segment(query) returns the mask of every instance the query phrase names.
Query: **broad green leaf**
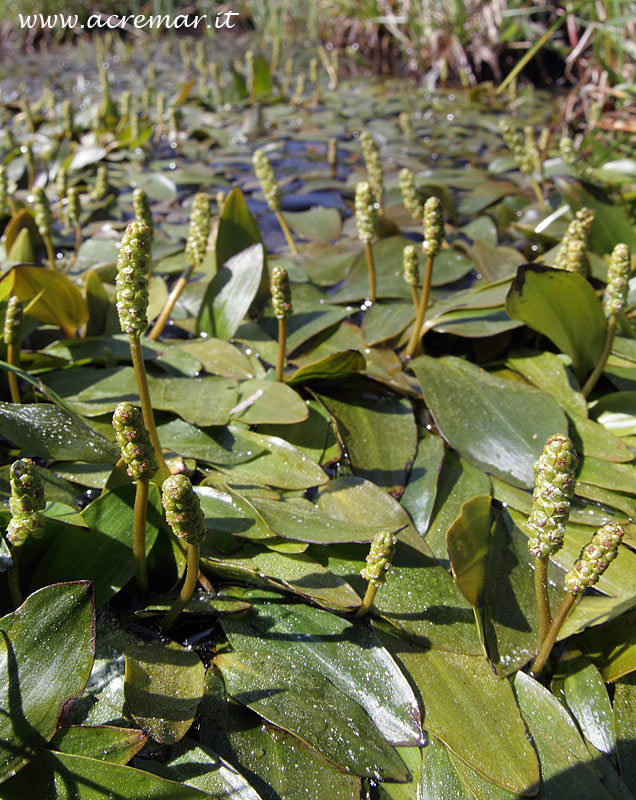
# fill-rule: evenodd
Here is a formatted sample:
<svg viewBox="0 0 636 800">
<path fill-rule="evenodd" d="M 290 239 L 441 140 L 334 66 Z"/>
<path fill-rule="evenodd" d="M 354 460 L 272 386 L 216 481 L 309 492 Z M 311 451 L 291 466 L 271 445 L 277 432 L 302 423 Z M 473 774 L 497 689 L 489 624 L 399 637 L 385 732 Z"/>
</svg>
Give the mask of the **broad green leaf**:
<svg viewBox="0 0 636 800">
<path fill-rule="evenodd" d="M 550 352 L 518 351 L 508 357 L 507 365 L 524 376 L 529 382 L 552 397 L 568 412 L 578 418 L 587 416 L 587 403 L 573 377 L 568 370 L 562 359 Z"/>
<path fill-rule="evenodd" d="M 264 250 L 262 244 L 253 244 L 222 263 L 207 289 L 201 305 L 197 322 L 197 331 L 219 338 L 228 339 L 233 337 L 256 297 L 262 278 L 265 273 Z M 217 259 L 218 257 L 218 237 L 217 239 Z"/>
<path fill-rule="evenodd" d="M 185 457 L 190 457 L 211 464 L 233 465 L 248 461 L 260 454 L 267 452 L 265 448 L 243 438 L 240 429 L 231 430 L 227 427 L 216 427 L 198 428 L 181 419 L 174 419 L 157 427 L 160 442 L 165 449 L 172 450 Z"/>
<path fill-rule="evenodd" d="M 555 401 L 543 392 L 515 381 L 495 377 L 467 361 L 451 356 L 436 359 L 422 355 L 413 362 L 412 367 L 422 387 L 424 398 L 444 438 L 468 461 L 512 483 L 530 488 L 534 485 L 533 464 L 541 454 L 546 438 L 558 432 L 567 432 L 567 422 L 564 414 Z"/>
<path fill-rule="evenodd" d="M 282 437 L 288 442 L 304 452 L 315 462 L 324 465 L 337 461 L 341 458 L 342 452 L 341 447 L 335 432 L 335 424 L 326 410 L 315 400 L 305 400 L 308 411 L 308 417 L 304 422 L 296 423 L 293 427 L 276 425 L 265 425 L 259 427 L 259 433 L 274 436 Z"/>
<path fill-rule="evenodd" d="M 354 350 L 346 350 L 326 356 L 312 363 L 306 364 L 298 369 L 285 380 L 288 384 L 294 386 L 317 381 L 342 381 L 354 373 L 363 371 L 366 367 L 366 362 L 362 354 Z"/>
<path fill-rule="evenodd" d="M 413 322 L 415 315 L 413 303 L 406 301 L 384 301 L 373 304 L 365 314 L 361 329 L 365 341 L 370 345 L 380 344 L 396 337 L 400 334 Z"/>
<path fill-rule="evenodd" d="M 29 307 L 29 315 L 41 322 L 59 325 L 67 336 L 73 337 L 78 329 L 88 321 L 88 308 L 80 291 L 68 277 L 53 269 L 24 265 L 20 265 L 7 272 L 0 281 L 0 299 L 12 295 L 17 295 L 25 305 L 39 294 L 39 299 Z"/>
<path fill-rule="evenodd" d="M 225 759 L 242 773 L 249 776 L 250 783 L 264 800 L 326 800 L 358 800 L 361 789 L 360 780 L 357 776 L 343 772 L 291 734 L 267 724 L 254 713 L 228 700 L 220 674 L 212 666 L 208 671 L 205 695 L 201 705 L 201 741 Z"/>
<path fill-rule="evenodd" d="M 24 800 L 26 796 L 59 800 L 101 800 L 105 797 L 123 800 L 210 800 L 211 796 L 192 787 L 164 779 L 143 770 L 78 755 L 49 752 L 45 750 L 40 752 L 26 769 L 3 787 L 3 800 Z"/>
<path fill-rule="evenodd" d="M 145 172 L 134 177 L 134 181 L 130 184 L 136 188 L 142 188 L 147 194 L 151 200 L 162 201 L 171 200 L 177 197 L 177 190 L 173 180 L 166 175 L 161 173 Z"/>
<path fill-rule="evenodd" d="M 98 433 L 87 426 L 79 417 L 73 416 L 56 406 L 42 403 L 20 405 L 8 403 L 0 403 L 0 433 L 32 456 L 38 456 L 53 460 L 78 460 L 90 463 L 109 463 L 114 464 L 118 456 L 118 448 Z"/>
<path fill-rule="evenodd" d="M 217 338 L 209 337 L 177 343 L 177 347 L 198 359 L 206 370 L 212 374 L 240 380 L 254 377 L 254 370 L 248 358 L 241 350 L 229 343 Z"/>
<path fill-rule="evenodd" d="M 232 412 L 232 418 L 249 425 L 274 424 L 284 424 L 289 425 L 302 422 L 308 418 L 308 411 L 305 403 L 293 389 L 283 383 L 256 379 L 244 381 L 239 385 L 239 394 L 238 401 Z"/>
<path fill-rule="evenodd" d="M 408 674 L 421 696 L 425 711 L 425 726 L 427 731 L 443 741 L 453 752 L 487 779 L 513 792 L 531 795 L 536 794 L 540 778 L 538 761 L 529 739 L 510 685 L 507 681 L 496 678 L 485 658 L 422 647 L 383 633 L 379 638 Z"/>
<path fill-rule="evenodd" d="M 625 392 L 617 392 L 603 396 L 596 401 L 590 411 L 591 415 L 601 424 L 617 436 L 631 436 L 636 435 L 636 392 L 627 391 Z"/>
<path fill-rule="evenodd" d="M 612 433 L 593 420 L 576 416 L 571 416 L 571 437 L 578 451 L 585 456 L 591 456 L 605 461 L 618 462 L 628 462 L 633 460 L 634 454 L 623 442 Z"/>
<path fill-rule="evenodd" d="M 396 749 L 400 757 L 404 762 L 411 775 L 411 780 L 407 783 L 391 783 L 385 782 L 377 785 L 378 795 L 378 800 L 416 800 L 422 765 L 422 749 L 418 747 L 397 747 Z"/>
<path fill-rule="evenodd" d="M 414 416 L 410 400 L 379 392 L 370 383 L 349 381 L 346 392 L 335 392 L 329 395 L 320 395 L 320 399 L 336 420 L 355 474 L 365 478 L 395 494 L 401 493 L 406 477 L 407 467 L 414 460 L 417 443 L 417 435 Z M 376 435 L 379 430 L 390 432 L 390 436 L 381 439 Z"/>
<path fill-rule="evenodd" d="M 400 499 L 400 503 L 408 512 L 414 525 L 421 535 L 425 535 L 432 515 L 437 490 L 438 480 L 442 465 L 445 450 L 442 437 L 433 435 L 428 435 L 420 440 L 415 459 L 413 463 L 405 489 Z"/>
<path fill-rule="evenodd" d="M 68 167 L 69 171 L 79 171 L 91 164 L 101 161 L 107 154 L 107 150 L 103 147 L 92 145 L 83 145 L 76 150 Z"/>
<path fill-rule="evenodd" d="M 166 779 L 191 786 L 209 794 L 220 800 L 262 800 L 241 773 L 207 747 L 185 737 L 181 741 L 172 746 L 170 752 L 171 758 L 167 763 L 151 760 L 145 765 L 148 770 Z"/>
<path fill-rule="evenodd" d="M 42 586 L 56 581 L 87 579 L 93 581 L 96 605 L 101 606 L 131 580 L 134 574 L 132 547 L 132 534 L 135 485 L 126 485 L 100 495 L 82 511 L 82 516 L 88 528 L 69 528 L 53 542 L 33 575 L 32 582 L 34 586 Z M 163 517 L 159 493 L 156 487 L 150 485 L 146 532 L 146 553 L 149 553 L 156 539 Z"/>
<path fill-rule="evenodd" d="M 393 748 L 384 741 L 364 710 L 315 670 L 299 665 L 278 653 L 261 651 L 220 654 L 212 662 L 221 672 L 229 695 L 238 702 L 247 706 L 270 722 L 297 736 L 333 762 L 363 777 L 408 781 L 408 772 Z"/>
<path fill-rule="evenodd" d="M 585 630 L 575 640 L 578 646 L 583 652 L 598 668 L 605 682 L 614 682 L 636 669 L 636 611 L 630 611 L 602 625 Z"/>
<path fill-rule="evenodd" d="M 462 505 L 460 514 L 447 531 L 446 541 L 453 577 L 460 590 L 473 607 L 480 606 L 486 578 L 486 563 L 488 558 L 491 522 L 491 497 L 482 495 L 473 498 Z"/>
<path fill-rule="evenodd" d="M 493 336 L 521 327 L 522 323 L 510 319 L 503 306 L 493 308 L 450 311 L 426 322 L 427 328 L 438 332 L 447 333 L 466 338 L 481 338 Z"/>
<path fill-rule="evenodd" d="M 94 609 L 90 584 L 85 581 L 49 586 L 29 596 L 15 612 L 0 621 L 0 782 L 5 781 L 22 768 L 55 733 L 67 705 L 81 695 L 90 674 L 94 656 Z M 5 785 L 1 796 L 7 797 Z"/>
<path fill-rule="evenodd" d="M 621 776 L 632 792 L 636 792 L 636 673 L 622 678 L 615 682 L 615 687 L 613 705 L 613 727 Z"/>
<path fill-rule="evenodd" d="M 260 448 L 264 448 L 266 452 L 245 463 L 232 466 L 221 466 L 221 471 L 225 473 L 230 483 L 254 483 L 288 489 L 305 489 L 326 483 L 328 478 L 325 472 L 299 449 L 283 439 L 275 436 L 269 436 L 230 426 L 229 431 L 239 433 L 242 438 L 253 443 Z"/>
<path fill-rule="evenodd" d="M 125 653 L 126 665 L 124 691 L 128 711 L 141 728 L 157 741 L 163 744 L 174 744 L 185 736 L 193 722 L 205 688 L 205 668 L 199 657 L 193 652 L 182 647 L 175 642 L 171 642 L 167 645 L 156 643 L 135 644 L 127 648 Z"/>
<path fill-rule="evenodd" d="M 338 209 L 317 206 L 308 211 L 296 212 L 284 212 L 283 215 L 293 232 L 302 238 L 327 244 L 331 243 L 340 237 L 342 229 L 342 221 Z"/>
<path fill-rule="evenodd" d="M 404 677 L 389 654 L 365 626 L 352 624 L 340 617 L 304 604 L 280 604 L 280 597 L 260 600 L 251 596 L 254 606 L 244 617 L 227 618 L 221 623 L 233 649 L 242 651 L 258 650 L 282 654 L 295 665 L 311 668 L 320 673 L 345 694 L 363 707 L 380 732 L 392 744 L 422 744 L 421 718 L 416 699 Z"/>
<path fill-rule="evenodd" d="M 633 465 L 616 464 L 588 456 L 583 460 L 577 476 L 578 481 L 607 489 L 629 493 L 633 492 L 636 470 Z"/>
<path fill-rule="evenodd" d="M 620 242 L 626 243 L 632 252 L 636 249 L 636 234 L 625 210 L 621 204 L 603 200 L 586 190 L 584 186 L 579 183 L 564 181 L 563 186 L 564 195 L 574 212 L 585 206 L 594 212 L 594 221 L 591 227 L 588 238 L 590 248 L 598 253 L 611 253 L 615 245 Z"/>
<path fill-rule="evenodd" d="M 270 66 L 265 57 L 258 55 L 254 60 L 254 74 L 252 90 L 254 96 L 258 97 L 262 95 L 269 95 L 272 90 L 272 83 L 270 70 Z"/>
<path fill-rule="evenodd" d="M 575 373 L 580 381 L 592 370 L 600 358 L 605 336 L 606 323 L 601 304 L 593 288 L 583 276 L 573 273 L 535 265 L 522 265 L 517 272 L 506 301 L 506 309 L 511 318 L 520 320 L 533 329 L 546 336 L 563 352 L 571 357 Z"/>
<path fill-rule="evenodd" d="M 123 765 L 128 763 L 132 758 L 143 746 L 147 740 L 145 733 L 141 730 L 108 726 L 93 726 L 73 725 L 60 728 L 51 741 L 52 748 L 67 754 L 84 756 Z"/>
<path fill-rule="evenodd" d="M 438 738 L 431 737 L 428 745 L 423 751 L 423 759 L 421 775 L 419 785 L 420 789 L 418 799 L 435 800 L 473 800 L 472 795 L 467 792 L 458 776 L 447 748 Z"/>
<path fill-rule="evenodd" d="M 525 721 L 540 759 L 542 784 L 541 799 L 545 796 L 551 800 L 560 800 L 566 797 L 576 800 L 584 800 L 592 796 L 601 800 L 610 800 L 611 796 L 604 788 L 596 774 L 593 761 L 573 721 L 561 703 L 544 687 L 528 675 L 518 671 L 514 683 L 514 690 Z"/>
<path fill-rule="evenodd" d="M 605 685 L 597 668 L 583 656 L 568 660 L 565 666 L 566 672 L 563 682 L 563 691 L 565 700 L 570 711 L 576 720 L 583 735 L 599 751 L 609 754 L 615 751 L 615 742 L 612 727 L 612 709 Z"/>
</svg>

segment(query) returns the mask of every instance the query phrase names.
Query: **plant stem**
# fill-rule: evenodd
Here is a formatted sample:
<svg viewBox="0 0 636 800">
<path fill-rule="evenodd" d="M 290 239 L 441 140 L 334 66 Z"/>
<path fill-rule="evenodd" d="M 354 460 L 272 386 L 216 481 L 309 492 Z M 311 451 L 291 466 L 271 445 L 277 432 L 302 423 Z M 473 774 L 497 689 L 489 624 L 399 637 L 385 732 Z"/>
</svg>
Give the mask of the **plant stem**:
<svg viewBox="0 0 636 800">
<path fill-rule="evenodd" d="M 423 324 L 428 304 L 431 285 L 434 260 L 433 256 L 427 255 L 424 277 L 419 303 L 417 310 L 414 326 L 408 345 L 404 352 L 404 356 L 411 359 L 416 353 L 419 345 L 421 328 Z"/>
<path fill-rule="evenodd" d="M 23 603 L 23 597 L 20 585 L 19 572 L 19 562 L 18 551 L 12 548 L 11 553 L 13 564 L 12 568 L 8 572 L 8 582 L 11 599 L 16 609 Z"/>
<path fill-rule="evenodd" d="M 358 618 L 366 616 L 372 607 L 378 588 L 374 583 L 368 583 L 366 592 L 362 602 L 355 615 Z"/>
<path fill-rule="evenodd" d="M 285 361 L 285 356 L 287 337 L 287 319 L 278 319 L 278 347 L 276 371 L 276 381 L 282 382 L 283 380 Z"/>
<path fill-rule="evenodd" d="M 154 448 L 158 464 L 158 476 L 161 483 L 171 474 L 164 457 L 156 429 L 149 392 L 145 367 L 139 336 L 130 335 L 129 342 L 133 365 L 137 381 L 141 407 L 145 425 Z"/>
<path fill-rule="evenodd" d="M 47 254 L 47 258 L 50 266 L 53 270 L 55 267 L 55 258 L 54 254 L 51 240 L 49 236 L 43 236 Z"/>
<path fill-rule="evenodd" d="M 417 312 L 419 304 L 419 299 L 418 294 L 417 287 L 413 286 L 411 286 L 411 291 L 414 309 L 414 310 L 417 315 Z"/>
<path fill-rule="evenodd" d="M 17 375 L 10 371 L 8 373 L 8 378 L 11 400 L 14 403 L 21 403 L 21 398 L 19 389 Z M 12 366 L 19 366 L 19 346 L 18 348 L 13 344 L 9 344 L 7 347 L 7 363 Z"/>
<path fill-rule="evenodd" d="M 530 673 L 534 678 L 539 676 L 545 664 L 555 642 L 558 634 L 578 595 L 568 592 L 561 604 L 536 657 L 531 667 Z"/>
<path fill-rule="evenodd" d="M 588 378 L 582 390 L 582 394 L 586 397 L 589 395 L 602 373 L 604 369 L 612 348 L 617 324 L 617 316 L 613 314 L 608 318 L 604 348 L 600 358 L 592 373 Z"/>
<path fill-rule="evenodd" d="M 169 630 L 175 622 L 194 592 L 198 578 L 200 553 L 200 548 L 199 544 L 187 544 L 187 558 L 185 579 L 179 596 L 175 601 L 161 623 L 161 628 L 162 632 Z"/>
<path fill-rule="evenodd" d="M 531 185 L 540 206 L 542 210 L 546 210 L 546 204 L 540 187 L 537 181 L 533 176 L 529 176 Z"/>
<path fill-rule="evenodd" d="M 146 542 L 146 525 L 147 505 L 149 490 L 149 478 L 140 478 L 136 484 L 136 491 L 134 507 L 133 530 L 133 556 L 135 568 L 135 573 L 138 585 L 142 592 L 148 592 L 148 579 L 145 548 Z"/>
<path fill-rule="evenodd" d="M 281 212 L 277 210 L 275 214 L 288 245 L 290 249 L 293 254 L 297 254 L 298 251 L 291 232 L 288 225 Z"/>
<path fill-rule="evenodd" d="M 541 646 L 546 636 L 552 622 L 552 618 L 548 590 L 548 575 L 549 556 L 537 557 L 534 564 L 534 588 L 539 621 L 538 645 Z"/>
<path fill-rule="evenodd" d="M 160 314 L 148 335 L 148 339 L 156 340 L 162 332 L 167 322 L 178 299 L 188 283 L 191 274 L 193 270 L 192 266 L 188 266 L 183 272 L 175 284 Z"/>
<path fill-rule="evenodd" d="M 372 245 L 370 241 L 364 241 L 364 249 L 368 272 L 369 292 L 369 298 L 372 303 L 376 303 L 376 280 L 374 260 Z"/>
</svg>

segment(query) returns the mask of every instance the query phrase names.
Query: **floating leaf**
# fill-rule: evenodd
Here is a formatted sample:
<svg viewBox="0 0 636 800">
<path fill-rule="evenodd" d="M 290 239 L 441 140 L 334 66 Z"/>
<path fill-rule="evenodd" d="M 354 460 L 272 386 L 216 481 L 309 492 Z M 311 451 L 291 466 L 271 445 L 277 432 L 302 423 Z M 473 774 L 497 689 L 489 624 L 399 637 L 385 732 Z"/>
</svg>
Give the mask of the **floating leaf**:
<svg viewBox="0 0 636 800">
<path fill-rule="evenodd" d="M 485 583 L 487 556 L 488 558 L 491 521 L 490 509 L 491 505 L 491 496 L 476 496 L 463 504 L 459 516 L 446 532 L 446 541 L 452 573 L 456 583 L 468 601 L 475 607 L 479 606 Z"/>
<path fill-rule="evenodd" d="M 317 206 L 308 211 L 300 212 L 284 212 L 283 216 L 294 233 L 303 238 L 328 244 L 336 240 L 340 237 L 342 229 L 342 221 L 339 211 L 335 208 L 327 208 Z"/>
<path fill-rule="evenodd" d="M 615 751 L 615 742 L 612 727 L 612 710 L 610 700 L 602 678 L 597 668 L 583 656 L 569 659 L 564 667 L 566 673 L 563 680 L 562 689 L 566 704 L 576 720 L 585 738 L 592 743 L 597 750 L 609 754 Z"/>
<path fill-rule="evenodd" d="M 51 741 L 52 748 L 68 754 L 84 756 L 119 764 L 127 764 L 132 758 L 143 746 L 147 740 L 147 736 L 143 732 L 136 729 L 121 728 L 112 726 L 90 726 L 74 725 L 60 728 Z"/>
</svg>

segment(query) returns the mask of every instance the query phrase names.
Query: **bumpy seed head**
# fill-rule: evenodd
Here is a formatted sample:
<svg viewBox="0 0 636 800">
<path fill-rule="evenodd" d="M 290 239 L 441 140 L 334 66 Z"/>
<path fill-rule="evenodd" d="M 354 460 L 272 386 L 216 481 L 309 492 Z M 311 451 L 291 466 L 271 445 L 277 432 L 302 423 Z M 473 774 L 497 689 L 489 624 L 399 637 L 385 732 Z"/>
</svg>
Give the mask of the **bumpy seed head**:
<svg viewBox="0 0 636 800">
<path fill-rule="evenodd" d="M 166 98 L 164 92 L 158 92 L 156 98 L 156 110 L 158 119 L 163 119 L 165 113 L 166 107 Z"/>
<path fill-rule="evenodd" d="M 104 165 L 100 165 L 97 172 L 94 186 L 91 194 L 94 199 L 98 200 L 104 198 L 108 193 L 108 176 L 107 167 Z"/>
<path fill-rule="evenodd" d="M 226 194 L 220 189 L 216 194 L 215 198 L 219 213 L 222 213 L 226 198 Z"/>
<path fill-rule="evenodd" d="M 428 197 L 424 205 L 424 240 L 422 245 L 424 253 L 433 258 L 437 255 L 443 244 L 445 235 L 441 201 L 436 197 Z"/>
<path fill-rule="evenodd" d="M 338 145 L 338 141 L 336 137 L 330 137 L 328 141 L 327 156 L 327 161 L 329 165 L 332 169 L 335 169 L 337 165 Z"/>
<path fill-rule="evenodd" d="M 565 577 L 565 585 L 568 591 L 573 594 L 579 594 L 584 588 L 592 586 L 597 583 L 601 575 L 605 572 L 609 565 L 617 556 L 624 532 L 621 526 L 614 522 L 609 522 L 601 527 L 593 536 L 591 542 L 582 549 L 579 559 Z"/>
<path fill-rule="evenodd" d="M 271 74 L 275 73 L 277 69 L 280 62 L 282 42 L 281 36 L 277 35 L 273 38 L 272 47 L 272 54 L 270 68 Z"/>
<path fill-rule="evenodd" d="M 270 289 L 274 313 L 276 318 L 280 320 L 288 318 L 293 313 L 290 284 L 287 271 L 282 266 L 276 266 L 271 270 L 270 285 Z"/>
<path fill-rule="evenodd" d="M 29 459 L 22 459 L 13 463 L 10 469 L 10 477 L 11 495 L 9 504 L 12 517 L 7 529 L 7 539 L 15 547 L 21 546 L 29 536 L 40 538 L 44 532 L 44 519 L 40 512 L 45 508 L 44 490 L 37 466 Z"/>
<path fill-rule="evenodd" d="M 127 226 L 121 244 L 117 267 L 116 289 L 117 305 L 122 331 L 131 336 L 141 335 L 148 327 L 147 313 L 148 303 L 147 277 L 148 267 L 148 256 L 150 249 L 150 232 L 148 226 L 142 222 L 134 221 Z"/>
<path fill-rule="evenodd" d="M 116 438 L 121 450 L 121 455 L 127 466 L 127 472 L 135 480 L 150 479 L 157 473 L 157 466 L 155 453 L 143 421 L 142 413 L 128 401 L 117 404 L 113 415 L 112 424 L 116 433 Z"/>
<path fill-rule="evenodd" d="M 547 127 L 543 127 L 540 132 L 537 146 L 538 148 L 539 154 L 541 161 L 545 160 L 548 155 L 548 151 L 550 143 L 550 129 Z"/>
<path fill-rule="evenodd" d="M 177 474 L 166 479 L 162 486 L 162 503 L 165 510 L 166 518 L 175 535 L 190 544 L 200 544 L 206 537 L 206 528 L 198 497 L 195 493 L 189 479 L 184 474 Z"/>
<path fill-rule="evenodd" d="M 384 175 L 378 146 L 375 140 L 368 131 L 363 131 L 360 135 L 360 141 L 367 171 L 369 184 L 377 202 L 381 205 L 384 188 Z"/>
<path fill-rule="evenodd" d="M 424 215 L 424 208 L 420 200 L 415 184 L 413 172 L 407 168 L 403 168 L 399 174 L 399 180 L 400 190 L 404 206 L 411 214 L 412 218 L 421 220 Z"/>
<path fill-rule="evenodd" d="M 312 58 L 309 63 L 309 80 L 315 87 L 318 83 L 318 58 Z"/>
<path fill-rule="evenodd" d="M 406 245 L 403 250 L 403 257 L 404 279 L 409 286 L 417 287 L 419 283 L 419 268 L 417 251 L 414 245 Z"/>
<path fill-rule="evenodd" d="M 140 123 L 139 114 L 135 111 L 131 111 L 129 117 L 129 133 L 131 140 L 136 141 L 140 136 Z"/>
<path fill-rule="evenodd" d="M 399 116 L 399 122 L 400 128 L 402 132 L 406 139 L 411 140 L 415 139 L 414 131 L 412 123 L 411 115 L 406 111 L 402 111 Z"/>
<path fill-rule="evenodd" d="M 52 217 L 49 203 L 44 190 L 40 187 L 34 188 L 34 202 L 35 220 L 39 231 L 43 238 L 50 238 L 52 235 Z"/>
<path fill-rule="evenodd" d="M 570 222 L 555 261 L 555 267 L 569 271 L 585 274 L 586 269 L 585 250 L 588 234 L 594 220 L 594 212 L 587 208 L 583 207 L 576 212 L 574 219 Z"/>
<path fill-rule="evenodd" d="M 391 565 L 395 552 L 397 541 L 396 537 L 390 532 L 381 532 L 375 536 L 371 544 L 369 553 L 366 558 L 366 567 L 361 570 L 361 576 L 371 584 L 377 587 L 384 585 L 386 582 L 386 575 Z"/>
<path fill-rule="evenodd" d="M 0 164 L 0 215 L 4 210 L 6 208 L 8 196 L 8 181 L 7 177 L 6 168 L 4 164 Z"/>
<path fill-rule="evenodd" d="M 23 314 L 23 306 L 22 302 L 18 296 L 12 295 L 9 299 L 6 310 L 3 333 L 3 338 L 5 345 L 18 345 L 21 341 L 21 333 Z"/>
<path fill-rule="evenodd" d="M 65 223 L 68 228 L 74 228 L 79 224 L 80 208 L 80 199 L 79 201 L 80 192 L 78 187 L 74 186 L 69 188 L 67 196 L 65 212 Z"/>
<path fill-rule="evenodd" d="M 200 74 L 205 74 L 207 61 L 204 44 L 202 40 L 197 40 L 196 55 L 195 65 Z"/>
<path fill-rule="evenodd" d="M 568 136 L 564 136 L 560 139 L 559 146 L 560 157 L 571 167 L 577 175 L 585 180 L 592 180 L 594 176 L 593 170 L 584 158 L 577 152 L 572 139 Z"/>
<path fill-rule="evenodd" d="M 355 202 L 355 216 L 359 239 L 363 242 L 369 242 L 375 237 L 377 222 L 377 211 L 374 194 L 368 182 L 357 183 L 356 189 Z"/>
<path fill-rule="evenodd" d="M 20 148 L 25 161 L 26 168 L 28 173 L 33 173 L 34 169 L 35 169 L 33 152 L 31 144 L 28 143 Z"/>
<path fill-rule="evenodd" d="M 120 98 L 119 109 L 120 118 L 127 119 L 129 116 L 132 108 L 131 101 L 132 96 L 129 90 L 123 92 Z"/>
<path fill-rule="evenodd" d="M 534 465 L 535 475 L 535 484 L 532 510 L 526 524 L 529 537 L 528 548 L 535 557 L 553 556 L 562 548 L 565 531 L 565 526 L 569 517 L 570 503 L 574 493 L 575 483 L 575 473 L 578 463 L 577 455 L 572 441 L 564 434 L 555 434 L 547 439 L 542 455 Z"/>
<path fill-rule="evenodd" d="M 132 198 L 133 208 L 136 220 L 145 224 L 149 229 L 151 241 L 154 233 L 154 225 L 148 197 L 144 189 L 139 187 L 134 190 Z"/>
<path fill-rule="evenodd" d="M 542 166 L 539 151 L 537 146 L 535 132 L 533 127 L 528 125 L 524 127 L 524 164 L 526 168 L 524 171 L 527 174 L 531 174 L 536 171 L 540 171 Z"/>
<path fill-rule="evenodd" d="M 612 253 L 608 270 L 608 280 L 603 298 L 604 313 L 608 317 L 619 313 L 627 303 L 628 285 L 631 262 L 629 247 L 623 243 L 618 243 Z"/>
<path fill-rule="evenodd" d="M 62 200 L 66 197 L 68 190 L 68 172 L 65 166 L 61 166 L 58 170 L 56 176 L 56 188 L 57 194 L 60 200 Z"/>
<path fill-rule="evenodd" d="M 255 173 L 269 207 L 273 211 L 281 211 L 281 192 L 276 180 L 275 174 L 272 166 L 266 154 L 263 150 L 259 149 L 253 153 L 253 162 Z"/>
<path fill-rule="evenodd" d="M 204 193 L 197 193 L 193 200 L 190 218 L 188 235 L 185 250 L 186 260 L 191 266 L 195 267 L 202 263 L 206 252 L 209 233 L 211 212 L 210 207 L 210 201 L 208 195 Z"/>
</svg>

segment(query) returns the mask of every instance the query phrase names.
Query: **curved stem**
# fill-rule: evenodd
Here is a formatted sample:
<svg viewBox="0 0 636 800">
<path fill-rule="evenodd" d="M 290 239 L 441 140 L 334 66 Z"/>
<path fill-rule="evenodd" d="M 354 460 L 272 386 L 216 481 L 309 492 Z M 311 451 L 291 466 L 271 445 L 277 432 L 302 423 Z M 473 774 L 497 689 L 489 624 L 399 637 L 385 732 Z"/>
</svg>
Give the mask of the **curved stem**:
<svg viewBox="0 0 636 800">
<path fill-rule="evenodd" d="M 141 407 L 145 425 L 154 448 L 158 464 L 159 481 L 163 482 L 171 473 L 165 461 L 156 429 L 148 386 L 146 373 L 140 341 L 138 336 L 129 336 L 129 342 L 133 366 L 137 381 Z"/>
<path fill-rule="evenodd" d="M 52 245 L 51 239 L 48 235 L 43 237 L 46 249 L 48 262 L 51 268 L 55 268 L 55 258 Z"/>
<path fill-rule="evenodd" d="M 368 272 L 369 292 L 369 298 L 374 304 L 376 301 L 376 280 L 374 258 L 371 242 L 365 241 L 364 244 L 364 249 Z"/>
<path fill-rule="evenodd" d="M 419 298 L 417 288 L 416 286 L 411 286 L 411 291 L 414 309 L 414 310 L 417 315 L 417 312 L 419 304 Z"/>
<path fill-rule="evenodd" d="M 562 602 L 542 644 L 538 654 L 531 667 L 530 673 L 534 678 L 539 676 L 549 656 L 558 634 L 578 595 L 568 592 Z"/>
<path fill-rule="evenodd" d="M 19 557 L 17 549 L 12 549 L 11 554 L 13 566 L 8 572 L 8 580 L 10 595 L 15 608 L 19 607 L 23 601 L 23 597 L 20 585 L 19 572 Z"/>
<path fill-rule="evenodd" d="M 8 380 L 11 399 L 12 403 L 21 403 L 21 399 L 17 376 L 13 372 L 9 371 L 8 374 Z M 16 346 L 15 344 L 9 344 L 7 347 L 7 363 L 12 366 L 19 366 L 19 358 L 20 346 Z"/>
<path fill-rule="evenodd" d="M 72 256 L 65 269 L 65 272 L 69 271 L 73 266 L 77 259 L 82 240 L 82 233 L 81 226 L 78 221 L 75 226 L 75 239 L 74 252 Z"/>
<path fill-rule="evenodd" d="M 276 210 L 275 214 L 288 245 L 290 249 L 293 254 L 297 254 L 298 252 L 296 245 L 291 232 L 288 225 L 281 212 L 282 211 Z"/>
<path fill-rule="evenodd" d="M 604 370 L 606 363 L 611 351 L 616 330 L 617 320 L 616 315 L 612 314 L 608 319 L 606 333 L 605 344 L 600 358 L 595 368 L 588 378 L 582 390 L 583 395 L 587 397 L 590 393 Z"/>
<path fill-rule="evenodd" d="M 540 206 L 542 210 L 546 210 L 547 208 L 543 194 L 539 185 L 535 178 L 533 176 L 529 176 L 531 185 Z"/>
<path fill-rule="evenodd" d="M 540 648 L 546 636 L 552 622 L 552 618 L 548 590 L 548 574 L 549 556 L 537 557 L 534 564 L 534 588 L 539 621 L 538 643 Z"/>
<path fill-rule="evenodd" d="M 356 612 L 355 617 L 360 618 L 366 616 L 370 610 L 377 594 L 378 586 L 372 583 L 368 583 L 366 592 L 361 605 Z"/>
<path fill-rule="evenodd" d="M 183 272 L 175 284 L 160 314 L 148 335 L 148 339 L 156 340 L 162 332 L 168 320 L 177 301 L 187 284 L 193 270 L 193 266 L 188 266 Z"/>
<path fill-rule="evenodd" d="M 427 255 L 424 277 L 419 303 L 417 310 L 414 326 L 408 345 L 404 352 L 404 356 L 411 359 L 417 351 L 419 345 L 421 329 L 423 325 L 428 303 L 430 292 L 434 261 L 434 257 Z"/>
<path fill-rule="evenodd" d="M 161 630 L 164 632 L 170 629 L 190 599 L 196 586 L 198 578 L 200 553 L 200 546 L 197 544 L 187 544 L 187 558 L 185 579 L 179 596 L 175 601 L 161 623 Z"/>
<path fill-rule="evenodd" d="M 141 591 L 147 592 L 148 588 L 148 581 L 145 546 L 146 544 L 146 523 L 147 505 L 149 490 L 149 480 L 146 478 L 140 478 L 136 484 L 136 491 L 134 507 L 133 530 L 133 555 L 135 570 L 136 580 Z"/>
<path fill-rule="evenodd" d="M 278 319 L 278 346 L 276 372 L 276 381 L 281 382 L 283 381 L 285 361 L 285 356 L 287 336 L 287 319 Z"/>
</svg>

